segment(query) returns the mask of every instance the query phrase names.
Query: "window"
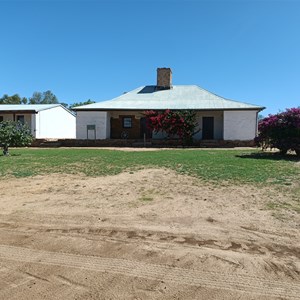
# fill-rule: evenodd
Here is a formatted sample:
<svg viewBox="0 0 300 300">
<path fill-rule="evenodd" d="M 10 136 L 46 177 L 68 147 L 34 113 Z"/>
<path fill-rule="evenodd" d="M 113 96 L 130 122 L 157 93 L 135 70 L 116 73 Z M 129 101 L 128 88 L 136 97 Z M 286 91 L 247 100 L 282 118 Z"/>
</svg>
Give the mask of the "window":
<svg viewBox="0 0 300 300">
<path fill-rule="evenodd" d="M 132 128 L 132 117 L 124 117 L 123 120 L 123 128 Z"/>
<path fill-rule="evenodd" d="M 0 116 L 0 122 L 3 122 L 4 119 L 3 116 Z"/>
<path fill-rule="evenodd" d="M 24 115 L 18 115 L 17 117 L 17 121 L 23 124 L 25 123 L 25 120 Z"/>
</svg>

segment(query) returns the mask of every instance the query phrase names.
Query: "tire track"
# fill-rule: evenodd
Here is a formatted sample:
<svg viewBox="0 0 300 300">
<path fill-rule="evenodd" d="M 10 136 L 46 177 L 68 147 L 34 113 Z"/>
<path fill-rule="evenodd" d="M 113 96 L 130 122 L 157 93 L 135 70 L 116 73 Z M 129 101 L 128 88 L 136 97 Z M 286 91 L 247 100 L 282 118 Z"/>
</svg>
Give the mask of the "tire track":
<svg viewBox="0 0 300 300">
<path fill-rule="evenodd" d="M 162 243 L 166 243 L 170 242 L 174 244 L 178 244 L 189 247 L 201 247 L 231 251 L 242 253 L 257 254 L 263 254 L 270 253 L 278 257 L 293 256 L 300 260 L 300 250 L 298 245 L 289 245 L 281 241 L 281 243 L 269 242 L 268 243 L 260 242 L 260 243 L 247 240 L 238 241 L 228 240 L 219 241 L 212 239 L 203 239 L 203 237 L 192 234 L 176 234 L 165 231 L 161 231 L 129 229 L 114 227 L 70 227 L 66 228 L 43 226 L 31 224 L 16 225 L 16 222 L 0 222 L 0 230 L 5 230 L 18 233 L 41 233 L 79 236 L 86 237 L 87 233 L 89 237 L 93 237 L 98 240 L 104 237 L 114 241 L 122 241 L 126 240 L 127 243 L 131 241 L 141 240 Z"/>
<path fill-rule="evenodd" d="M 113 258 L 105 258 L 94 256 L 88 256 L 37 250 L 30 249 L 5 245 L 0 245 L 0 259 L 6 260 L 47 265 L 61 266 L 69 268 L 77 268 L 92 271 L 117 274 L 154 280 L 158 280 L 168 282 L 175 284 L 191 285 L 193 286 L 224 290 L 237 291 L 271 297 L 280 297 L 284 299 L 300 299 L 300 284 L 290 282 L 274 281 L 263 278 L 238 274 L 225 274 L 214 272 L 210 272 L 167 266 Z"/>
</svg>

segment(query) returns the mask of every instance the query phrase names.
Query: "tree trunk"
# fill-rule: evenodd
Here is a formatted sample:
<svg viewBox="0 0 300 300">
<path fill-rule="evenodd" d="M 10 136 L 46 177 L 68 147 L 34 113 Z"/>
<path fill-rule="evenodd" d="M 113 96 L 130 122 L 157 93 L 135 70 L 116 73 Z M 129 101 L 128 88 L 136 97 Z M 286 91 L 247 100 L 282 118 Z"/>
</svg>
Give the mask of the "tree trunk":
<svg viewBox="0 0 300 300">
<path fill-rule="evenodd" d="M 3 148 L 3 155 L 5 156 L 9 155 L 8 146 L 4 145 Z"/>
</svg>

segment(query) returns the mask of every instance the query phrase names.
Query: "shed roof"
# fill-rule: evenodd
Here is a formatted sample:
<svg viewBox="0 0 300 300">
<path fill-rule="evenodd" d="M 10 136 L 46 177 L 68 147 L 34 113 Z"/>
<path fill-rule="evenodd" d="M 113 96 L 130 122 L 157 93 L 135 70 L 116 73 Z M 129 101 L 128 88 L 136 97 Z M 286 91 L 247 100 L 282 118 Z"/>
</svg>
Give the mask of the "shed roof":
<svg viewBox="0 0 300 300">
<path fill-rule="evenodd" d="M 0 107 L 0 112 L 13 113 L 21 112 L 24 113 L 38 113 L 38 112 L 57 107 L 61 107 L 74 116 L 75 116 L 75 112 L 71 111 L 61 104 L 1 104 Z"/>
<path fill-rule="evenodd" d="M 1 105 L 0 106 L 0 111 L 31 111 L 38 112 L 44 110 L 59 106 L 61 106 L 61 104 L 3 104 Z"/>
<path fill-rule="evenodd" d="M 143 86 L 122 95 L 111 100 L 75 107 L 74 110 L 153 110 L 163 110 L 167 109 L 180 110 L 262 110 L 264 107 L 259 106 L 242 102 L 235 101 L 224 98 L 210 92 L 196 85 L 175 85 L 172 89 L 160 90 L 154 84 L 149 86 Z"/>
</svg>

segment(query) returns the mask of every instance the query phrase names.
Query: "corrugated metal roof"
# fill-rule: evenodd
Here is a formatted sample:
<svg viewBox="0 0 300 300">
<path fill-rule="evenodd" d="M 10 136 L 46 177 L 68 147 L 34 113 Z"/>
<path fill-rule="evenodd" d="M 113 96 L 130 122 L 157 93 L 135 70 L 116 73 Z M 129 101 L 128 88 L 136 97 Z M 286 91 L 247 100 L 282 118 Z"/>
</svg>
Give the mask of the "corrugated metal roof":
<svg viewBox="0 0 300 300">
<path fill-rule="evenodd" d="M 37 112 L 55 107 L 60 106 L 62 105 L 60 104 L 1 104 L 0 107 L 0 111 L 33 111 Z"/>
<path fill-rule="evenodd" d="M 259 106 L 227 99 L 214 94 L 195 85 L 175 85 L 172 89 L 166 90 L 157 90 L 157 86 L 143 86 L 122 95 L 111 100 L 75 107 L 74 110 L 152 110 L 162 110 L 166 109 L 181 110 L 230 110 L 228 109 L 237 110 L 248 109 L 259 110 L 265 109 L 263 107 Z"/>
</svg>

